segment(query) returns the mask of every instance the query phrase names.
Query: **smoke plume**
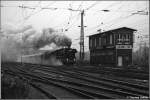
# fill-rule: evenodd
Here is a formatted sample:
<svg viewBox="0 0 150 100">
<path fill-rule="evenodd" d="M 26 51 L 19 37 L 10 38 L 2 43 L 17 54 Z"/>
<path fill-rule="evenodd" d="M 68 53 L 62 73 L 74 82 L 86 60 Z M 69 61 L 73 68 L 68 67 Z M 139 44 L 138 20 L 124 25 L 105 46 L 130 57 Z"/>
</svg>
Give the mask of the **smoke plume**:
<svg viewBox="0 0 150 100">
<path fill-rule="evenodd" d="M 51 45 L 52 44 L 56 45 L 51 47 L 51 49 L 54 49 L 62 47 L 70 47 L 71 45 L 71 39 L 70 39 L 62 33 L 59 33 L 54 30 L 55 29 L 50 28 L 46 28 L 41 31 L 43 32 L 38 32 L 30 25 L 25 26 L 20 28 L 12 25 L 6 25 L 2 27 L 0 31 L 1 51 L 1 57 L 2 61 L 16 61 L 16 60 L 19 56 L 27 54 L 31 54 L 31 52 L 40 50 L 40 49 L 48 46 L 52 46 Z"/>
<path fill-rule="evenodd" d="M 70 39 L 62 33 L 57 33 L 54 29 L 50 28 L 46 28 L 48 29 L 43 29 L 42 34 L 40 34 L 37 38 L 36 36 L 33 42 L 32 40 L 34 48 L 38 49 L 45 46 L 50 44 L 53 43 L 57 45 L 59 47 L 70 47 L 71 45 L 71 39 Z"/>
</svg>

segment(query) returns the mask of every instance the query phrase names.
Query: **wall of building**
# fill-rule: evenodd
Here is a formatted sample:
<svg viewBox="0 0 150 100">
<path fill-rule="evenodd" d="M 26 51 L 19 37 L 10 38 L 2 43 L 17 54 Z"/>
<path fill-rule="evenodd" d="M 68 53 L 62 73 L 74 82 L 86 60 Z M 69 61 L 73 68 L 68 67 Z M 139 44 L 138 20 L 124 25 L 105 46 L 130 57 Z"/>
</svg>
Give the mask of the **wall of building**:
<svg viewBox="0 0 150 100">
<path fill-rule="evenodd" d="M 132 49 L 118 49 L 117 52 L 117 57 L 120 56 L 122 56 L 123 60 L 123 65 L 128 65 L 132 64 Z"/>
<path fill-rule="evenodd" d="M 120 62 L 119 58 L 121 58 L 121 62 L 123 66 L 132 64 L 132 56 L 133 38 L 133 30 L 131 29 L 125 28 L 121 28 L 123 29 L 119 29 L 106 32 L 95 35 L 89 37 L 89 42 L 90 56 L 90 60 L 91 64 L 103 64 L 118 65 L 118 62 Z"/>
<path fill-rule="evenodd" d="M 93 50 L 90 55 L 92 65 L 93 64 L 111 64 L 109 65 L 115 64 L 115 50 L 113 49 L 101 49 L 97 50 Z"/>
</svg>

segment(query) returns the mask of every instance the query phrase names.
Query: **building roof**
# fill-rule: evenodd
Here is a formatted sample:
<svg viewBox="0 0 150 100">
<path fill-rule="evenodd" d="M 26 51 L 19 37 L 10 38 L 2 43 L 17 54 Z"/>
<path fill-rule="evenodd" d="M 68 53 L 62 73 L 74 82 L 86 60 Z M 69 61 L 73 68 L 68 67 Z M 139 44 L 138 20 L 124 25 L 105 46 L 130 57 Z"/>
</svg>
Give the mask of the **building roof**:
<svg viewBox="0 0 150 100">
<path fill-rule="evenodd" d="M 107 33 L 109 32 L 118 30 L 123 29 L 127 29 L 132 31 L 136 31 L 138 30 L 126 27 L 121 27 L 119 28 L 113 29 L 103 32 L 91 35 L 88 35 L 90 36 L 88 37 L 93 36 L 100 34 Z"/>
</svg>

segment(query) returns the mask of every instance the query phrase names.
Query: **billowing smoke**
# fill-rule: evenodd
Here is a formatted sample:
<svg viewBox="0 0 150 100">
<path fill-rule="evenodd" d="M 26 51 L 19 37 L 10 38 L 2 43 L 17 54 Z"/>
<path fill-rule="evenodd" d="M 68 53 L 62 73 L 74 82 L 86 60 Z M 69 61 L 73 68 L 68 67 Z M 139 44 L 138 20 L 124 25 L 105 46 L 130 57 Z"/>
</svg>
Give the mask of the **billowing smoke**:
<svg viewBox="0 0 150 100">
<path fill-rule="evenodd" d="M 34 38 L 34 41 L 32 41 L 34 48 L 38 49 L 45 46 L 50 44 L 53 43 L 57 45 L 59 47 L 70 47 L 71 45 L 71 39 L 70 39 L 62 33 L 57 33 L 54 29 L 50 28 L 46 28 L 48 29 L 43 29 L 42 34 L 41 34 L 37 37 Z"/>
<path fill-rule="evenodd" d="M 49 28 L 43 29 L 42 32 L 38 32 L 30 25 L 20 28 L 17 27 L 12 25 L 6 25 L 2 27 L 0 31 L 1 55 L 2 62 L 3 61 L 15 61 L 22 55 L 31 54 L 36 51 L 40 50 L 41 48 L 48 47 L 48 46 L 52 48 L 50 49 L 55 49 L 63 47 L 70 47 L 71 45 L 71 39 L 70 39 L 62 33 L 59 33 L 54 30 L 55 29 Z M 56 45 L 51 47 L 52 43 L 54 45 Z"/>
<path fill-rule="evenodd" d="M 8 61 L 16 61 L 18 56 L 19 56 L 19 55 L 21 51 L 20 45 L 21 47 L 21 45 L 12 38 L 8 37 L 8 39 L 6 36 L 5 38 L 1 38 L 1 60 L 3 61 L 7 60 Z"/>
<path fill-rule="evenodd" d="M 27 30 L 33 30 L 32 26 L 29 25 L 21 28 L 19 28 L 13 25 L 9 24 L 7 25 L 2 26 L 1 30 L 0 31 L 0 39 L 1 47 L 0 45 L 1 49 L 1 57 L 2 61 L 16 61 L 19 55 L 20 57 L 21 53 L 22 55 L 23 45 L 27 44 L 26 43 L 22 41 L 25 36 L 26 38 L 26 35 L 34 33 L 30 31 Z"/>
</svg>

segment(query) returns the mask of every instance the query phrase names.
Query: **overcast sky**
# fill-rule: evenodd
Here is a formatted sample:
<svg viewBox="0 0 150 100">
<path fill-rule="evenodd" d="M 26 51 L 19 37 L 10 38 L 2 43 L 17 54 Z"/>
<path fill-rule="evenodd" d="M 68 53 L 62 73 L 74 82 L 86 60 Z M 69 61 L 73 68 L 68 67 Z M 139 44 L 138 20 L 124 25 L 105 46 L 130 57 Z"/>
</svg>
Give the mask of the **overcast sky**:
<svg viewBox="0 0 150 100">
<path fill-rule="evenodd" d="M 32 25 L 37 31 L 41 31 L 44 28 L 46 28 L 50 27 L 55 29 L 61 31 L 63 30 L 66 35 L 72 39 L 72 47 L 79 49 L 79 48 L 80 27 L 78 27 L 80 24 L 80 12 L 78 11 L 71 11 L 66 9 L 72 8 L 71 9 L 79 10 L 88 9 L 85 11 L 84 20 L 84 25 L 87 26 L 84 31 L 85 33 L 85 46 L 85 50 L 88 50 L 88 37 L 86 37 L 87 36 L 92 34 L 96 34 L 98 29 L 102 29 L 102 31 L 106 31 L 112 29 L 120 27 L 128 27 L 139 30 L 135 34 L 136 39 L 134 46 L 135 50 L 138 46 L 141 39 L 136 38 L 139 36 L 149 35 L 149 1 L 1 1 L 1 22 L 2 26 L 9 25 L 11 25 L 15 27 L 20 27 L 28 25 Z M 148 43 L 149 38 L 144 38 L 144 40 Z M 52 8 L 54 9 L 40 9 L 42 8 Z M 105 12 L 101 10 L 109 10 L 109 12 Z M 21 8 L 22 5 L 26 7 L 27 8 Z M 137 12 L 139 11 L 143 11 L 139 13 L 137 13 Z M 66 32 L 65 29 L 69 29 Z M 148 11 L 148 16 L 147 14 Z"/>
</svg>

